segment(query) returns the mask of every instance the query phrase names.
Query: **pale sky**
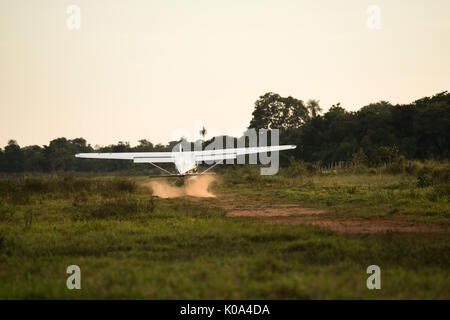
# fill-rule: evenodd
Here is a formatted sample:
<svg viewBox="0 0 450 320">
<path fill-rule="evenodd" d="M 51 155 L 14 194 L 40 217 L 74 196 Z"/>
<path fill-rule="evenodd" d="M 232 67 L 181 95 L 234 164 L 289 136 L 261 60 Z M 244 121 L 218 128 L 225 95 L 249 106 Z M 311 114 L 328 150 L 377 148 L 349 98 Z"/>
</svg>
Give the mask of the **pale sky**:
<svg viewBox="0 0 450 320">
<path fill-rule="evenodd" d="M 193 133 L 195 121 L 200 121 L 208 129 L 243 131 L 249 124 L 254 103 L 260 95 L 270 91 L 304 100 L 318 99 L 325 110 L 339 101 L 347 110 L 356 110 L 369 103 L 384 100 L 394 103 L 404 103 L 450 89 L 450 0 L 390 0 L 386 1 L 342 0 L 160 0 L 75 0 L 67 1 L 45 0 L 0 0 L 0 147 L 4 146 L 10 138 L 16 139 L 21 146 L 35 144 L 42 145 L 57 137 L 84 137 L 90 143 L 104 145 L 126 140 L 135 145 L 138 139 L 146 138 L 154 143 L 166 143 L 183 128 Z M 66 9 L 71 3 L 81 8 L 81 29 L 68 30 Z M 381 28 L 377 30 L 367 28 L 368 5 L 378 5 L 381 10 Z"/>
</svg>

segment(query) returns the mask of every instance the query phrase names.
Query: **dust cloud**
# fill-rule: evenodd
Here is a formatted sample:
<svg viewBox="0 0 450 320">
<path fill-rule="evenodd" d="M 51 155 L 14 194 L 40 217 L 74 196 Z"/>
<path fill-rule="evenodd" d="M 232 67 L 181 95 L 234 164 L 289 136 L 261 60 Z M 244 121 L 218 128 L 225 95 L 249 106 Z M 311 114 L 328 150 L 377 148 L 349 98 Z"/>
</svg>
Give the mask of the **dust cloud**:
<svg viewBox="0 0 450 320">
<path fill-rule="evenodd" d="M 185 180 L 184 186 L 175 186 L 170 182 L 166 180 L 154 180 L 142 185 L 152 189 L 154 195 L 163 198 L 172 198 L 186 196 L 186 195 L 196 197 L 215 197 L 215 195 L 209 191 L 209 186 L 217 179 L 213 176 L 209 175 L 204 175 L 200 176 L 196 176 L 190 177 Z"/>
</svg>

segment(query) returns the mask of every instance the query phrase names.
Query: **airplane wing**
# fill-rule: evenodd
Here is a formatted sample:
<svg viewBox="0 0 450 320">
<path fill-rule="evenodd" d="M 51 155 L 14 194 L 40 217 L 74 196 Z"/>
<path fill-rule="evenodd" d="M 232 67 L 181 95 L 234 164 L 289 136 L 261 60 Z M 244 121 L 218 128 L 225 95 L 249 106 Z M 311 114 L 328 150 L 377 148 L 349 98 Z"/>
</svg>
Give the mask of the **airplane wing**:
<svg viewBox="0 0 450 320">
<path fill-rule="evenodd" d="M 126 152 L 122 153 L 84 153 L 76 154 L 75 157 L 79 158 L 102 159 L 130 160 L 136 163 L 147 163 L 151 162 L 156 163 L 171 163 L 175 162 L 175 158 L 174 153 L 170 152 L 137 152 L 131 153 Z"/>
<path fill-rule="evenodd" d="M 294 149 L 297 147 L 294 145 L 282 145 L 280 146 L 254 147 L 242 148 L 235 148 L 212 150 L 194 151 L 194 157 L 196 162 L 207 161 L 223 160 L 230 159 L 234 159 L 241 155 L 259 153 L 276 152 L 284 150 Z"/>
</svg>

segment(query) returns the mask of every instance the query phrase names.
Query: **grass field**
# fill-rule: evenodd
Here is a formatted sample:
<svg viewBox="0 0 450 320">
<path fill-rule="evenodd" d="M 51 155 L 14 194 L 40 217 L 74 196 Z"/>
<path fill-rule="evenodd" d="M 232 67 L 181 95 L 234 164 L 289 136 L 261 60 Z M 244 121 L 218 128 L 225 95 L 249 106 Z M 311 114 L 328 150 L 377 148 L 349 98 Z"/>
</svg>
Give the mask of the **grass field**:
<svg viewBox="0 0 450 320">
<path fill-rule="evenodd" d="M 18 179 L 5 178 L 0 180 L 0 299 L 91 299 L 95 298 L 180 299 L 361 299 L 405 298 L 450 299 L 450 211 L 448 183 L 423 183 L 416 175 L 368 173 L 329 173 L 298 175 L 286 173 L 268 177 L 259 176 L 256 169 L 238 168 L 220 175 L 211 188 L 217 198 L 185 197 L 166 199 L 152 197 L 151 189 L 142 186 L 149 179 L 144 177 L 121 178 L 105 177 L 32 178 Z M 368 290 L 366 286 L 366 267 L 374 264 L 381 267 L 381 290 Z M 68 290 L 66 286 L 66 267 L 77 264 L 81 269 L 81 290 Z"/>
</svg>

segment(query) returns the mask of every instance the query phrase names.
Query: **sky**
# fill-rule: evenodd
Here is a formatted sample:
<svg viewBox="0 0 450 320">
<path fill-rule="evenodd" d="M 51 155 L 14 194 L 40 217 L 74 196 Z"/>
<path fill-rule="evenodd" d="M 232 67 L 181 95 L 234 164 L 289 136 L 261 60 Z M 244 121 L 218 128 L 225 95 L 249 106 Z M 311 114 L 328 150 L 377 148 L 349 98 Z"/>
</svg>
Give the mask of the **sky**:
<svg viewBox="0 0 450 320">
<path fill-rule="evenodd" d="M 20 145 L 44 145 L 58 137 L 74 138 L 83 137 L 93 145 L 107 145 L 125 140 L 136 146 L 138 139 L 147 139 L 156 144 L 192 135 L 204 124 L 210 136 L 221 133 L 238 134 L 248 126 L 255 101 L 266 92 L 275 92 L 283 96 L 290 95 L 301 100 L 318 99 L 324 110 L 339 102 L 348 110 L 356 110 L 369 103 L 384 100 L 395 103 L 406 103 L 450 89 L 450 0 L 390 0 L 386 1 L 342 0 L 135 0 L 0 0 L 0 147 L 6 145 L 9 139 L 16 139 Z M 70 29 L 74 15 L 66 10 L 71 4 L 80 7 L 80 28 Z M 380 11 L 371 11 L 373 4 Z"/>
</svg>

